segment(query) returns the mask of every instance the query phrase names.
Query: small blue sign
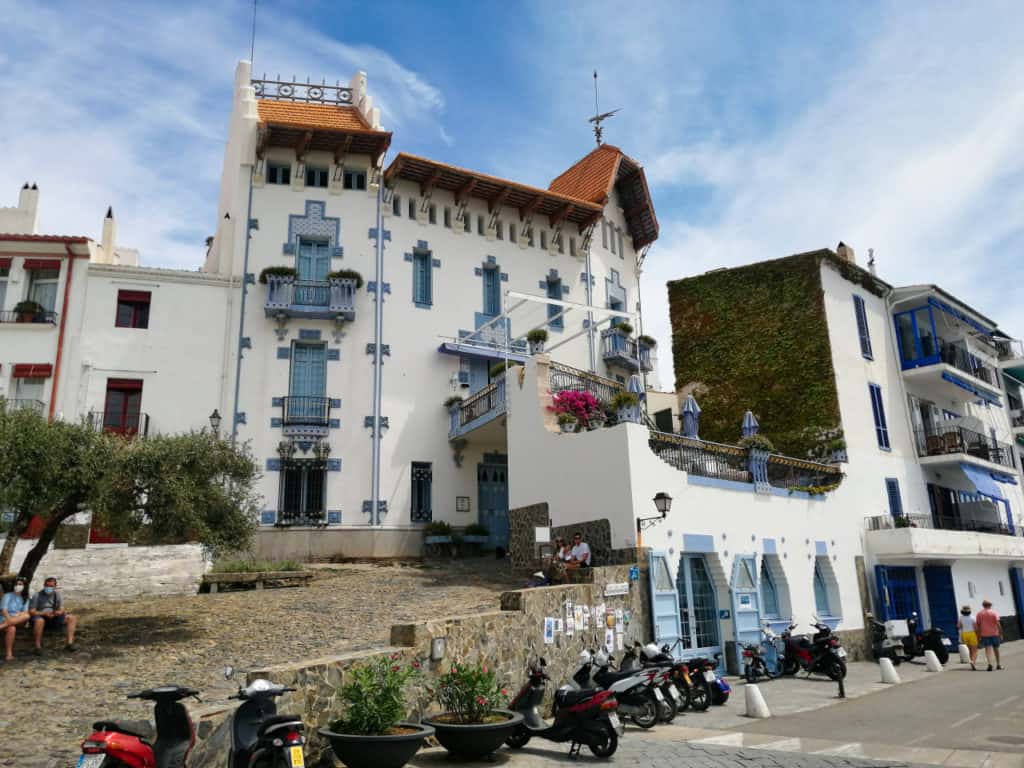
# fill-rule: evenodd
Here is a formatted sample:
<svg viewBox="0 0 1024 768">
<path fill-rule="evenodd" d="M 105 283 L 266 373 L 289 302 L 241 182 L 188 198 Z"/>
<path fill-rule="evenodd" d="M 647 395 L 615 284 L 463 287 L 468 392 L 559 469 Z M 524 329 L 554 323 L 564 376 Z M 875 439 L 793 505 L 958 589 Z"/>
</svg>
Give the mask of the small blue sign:
<svg viewBox="0 0 1024 768">
<path fill-rule="evenodd" d="M 634 565 L 629 568 L 629 581 L 639 581 L 639 566 Z"/>
<path fill-rule="evenodd" d="M 731 618 L 731 614 L 730 610 L 726 609 L 721 609 L 723 610 L 719 610 L 719 620 L 727 620 Z"/>
</svg>

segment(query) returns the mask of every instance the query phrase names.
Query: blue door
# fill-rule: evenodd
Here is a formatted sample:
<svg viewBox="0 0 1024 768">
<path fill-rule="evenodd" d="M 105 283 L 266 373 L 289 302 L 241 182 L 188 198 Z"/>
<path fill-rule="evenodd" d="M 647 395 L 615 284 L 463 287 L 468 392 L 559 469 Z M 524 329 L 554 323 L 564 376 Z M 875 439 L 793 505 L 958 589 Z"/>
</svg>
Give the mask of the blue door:
<svg viewBox="0 0 1024 768">
<path fill-rule="evenodd" d="M 737 668 L 742 668 L 742 646 L 747 645 L 759 645 L 761 638 L 760 596 L 757 588 L 756 569 L 756 558 L 753 554 L 747 556 L 737 556 L 734 562 L 731 585 L 731 593 L 736 645 L 736 658 Z"/>
<path fill-rule="evenodd" d="M 880 604 L 877 611 L 880 620 L 897 619 L 908 619 L 912 613 L 920 614 L 920 605 L 915 568 L 876 565 L 876 578 L 878 585 L 878 596 Z"/>
<path fill-rule="evenodd" d="M 489 546 L 507 548 L 509 533 L 508 508 L 507 456 L 488 456 L 488 460 L 478 465 L 479 522 L 489 530 Z"/>
<path fill-rule="evenodd" d="M 1021 635 L 1024 636 L 1024 569 L 1018 568 L 1010 568 L 1009 575 L 1014 598 Z"/>
<path fill-rule="evenodd" d="M 285 417 L 294 423 L 315 423 L 326 411 L 325 395 L 326 383 L 326 347 L 322 344 L 305 344 L 297 343 L 293 345 L 288 401 Z"/>
<path fill-rule="evenodd" d="M 330 266 L 330 248 L 327 242 L 303 239 L 299 239 L 297 263 L 298 280 L 321 282 L 326 281 Z"/>
<path fill-rule="evenodd" d="M 677 589 L 679 602 L 683 657 L 688 658 L 696 656 L 712 656 L 720 651 L 719 626 L 714 584 L 704 554 L 689 555 L 683 554 L 680 559 L 677 575 Z"/>
<path fill-rule="evenodd" d="M 677 644 L 681 637 L 681 630 L 678 595 L 672 577 L 668 558 L 664 552 L 652 551 L 649 556 L 649 568 L 654 634 L 654 640 L 659 646 L 666 645 L 672 646 L 675 655 L 679 657 L 679 648 Z"/>
<path fill-rule="evenodd" d="M 931 621 L 931 626 L 939 628 L 956 643 L 958 635 L 957 623 L 958 619 L 958 610 L 950 566 L 924 566 L 923 571 Z"/>
</svg>

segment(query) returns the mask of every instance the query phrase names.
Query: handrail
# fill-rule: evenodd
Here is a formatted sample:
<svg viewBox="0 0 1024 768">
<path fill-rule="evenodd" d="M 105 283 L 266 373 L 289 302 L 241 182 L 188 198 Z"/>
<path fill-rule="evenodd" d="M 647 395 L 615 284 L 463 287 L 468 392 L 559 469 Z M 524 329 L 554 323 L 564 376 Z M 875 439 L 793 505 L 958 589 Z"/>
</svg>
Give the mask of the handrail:
<svg viewBox="0 0 1024 768">
<path fill-rule="evenodd" d="M 1016 467 L 1012 446 L 992 439 L 985 435 L 955 424 L 934 424 L 922 429 L 915 430 L 915 440 L 919 457 L 964 453 L 1011 468 Z"/>
<path fill-rule="evenodd" d="M 603 403 L 608 404 L 616 393 L 626 390 L 624 386 L 618 382 L 578 369 L 559 363 L 551 362 L 549 368 L 549 384 L 552 394 L 563 391 L 588 391 Z"/>
<path fill-rule="evenodd" d="M 776 464 L 828 474 L 842 474 L 842 468 L 832 465 L 773 453 L 768 456 L 768 464 Z"/>
</svg>

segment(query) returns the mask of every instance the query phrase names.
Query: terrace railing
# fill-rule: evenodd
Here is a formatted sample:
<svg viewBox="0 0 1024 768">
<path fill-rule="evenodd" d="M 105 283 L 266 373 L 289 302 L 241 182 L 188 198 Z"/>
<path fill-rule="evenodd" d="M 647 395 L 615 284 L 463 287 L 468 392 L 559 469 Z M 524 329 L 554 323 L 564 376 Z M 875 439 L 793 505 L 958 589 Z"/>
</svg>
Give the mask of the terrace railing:
<svg viewBox="0 0 1024 768">
<path fill-rule="evenodd" d="M 619 392 L 624 390 L 624 386 L 616 381 L 558 363 L 551 362 L 549 370 L 549 385 L 553 394 L 564 391 L 589 392 L 605 405 L 609 404 L 614 396 Z"/>
<path fill-rule="evenodd" d="M 649 444 L 652 451 L 661 459 L 677 469 L 699 476 L 748 483 L 752 482 L 753 476 L 750 470 L 747 450 L 738 446 L 717 443 L 651 430 Z"/>
<path fill-rule="evenodd" d="M 1014 452 L 1010 445 L 994 440 L 990 437 L 955 424 L 948 425 L 934 424 L 915 431 L 915 440 L 919 457 L 925 457 L 963 453 L 1010 468 L 1015 468 Z"/>
<path fill-rule="evenodd" d="M 58 316 L 58 312 L 44 310 L 43 311 L 33 312 L 0 311 L 0 323 L 48 324 L 56 325 Z"/>
<path fill-rule="evenodd" d="M 306 426 L 328 426 L 330 419 L 330 398 L 317 396 L 287 396 L 282 399 L 282 425 L 287 426 L 301 425 Z"/>
<path fill-rule="evenodd" d="M 449 438 L 456 437 L 466 431 L 467 427 L 476 423 L 483 423 L 483 418 L 489 415 L 493 417 L 505 412 L 506 398 L 506 375 L 500 375 L 488 385 L 464 400 L 451 407 L 450 415 Z"/>
<path fill-rule="evenodd" d="M 809 489 L 826 488 L 838 482 L 842 477 L 841 470 L 835 466 L 777 454 L 769 454 L 767 461 L 767 473 L 768 481 L 772 487 L 792 489 Z"/>
</svg>

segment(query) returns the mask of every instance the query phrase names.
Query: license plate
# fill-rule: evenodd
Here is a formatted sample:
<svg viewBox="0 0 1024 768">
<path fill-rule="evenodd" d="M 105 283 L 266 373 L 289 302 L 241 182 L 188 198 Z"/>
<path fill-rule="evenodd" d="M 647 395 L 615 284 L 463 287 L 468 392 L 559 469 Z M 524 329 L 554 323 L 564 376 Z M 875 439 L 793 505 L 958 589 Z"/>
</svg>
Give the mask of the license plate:
<svg viewBox="0 0 1024 768">
<path fill-rule="evenodd" d="M 82 755 L 77 764 L 77 768 L 99 768 L 104 761 L 105 755 L 103 754 L 93 754 L 89 755 Z"/>
<path fill-rule="evenodd" d="M 664 702 L 664 697 L 660 689 L 654 687 L 653 692 L 655 697 L 657 701 L 661 703 Z"/>
<path fill-rule="evenodd" d="M 304 758 L 302 746 L 293 746 L 289 748 L 290 764 L 292 768 L 304 768 Z"/>
<path fill-rule="evenodd" d="M 715 671 L 711 670 L 705 670 L 703 673 L 704 680 L 710 683 L 714 682 L 716 679 Z"/>
<path fill-rule="evenodd" d="M 952 643 L 950 639 L 948 638 L 942 638 L 942 644 L 945 646 L 951 647 Z"/>
<path fill-rule="evenodd" d="M 845 658 L 847 655 L 847 651 L 843 648 L 839 647 L 841 648 L 836 649 L 836 655 L 840 658 Z"/>
<path fill-rule="evenodd" d="M 671 696 L 676 702 L 680 702 L 682 697 L 675 685 L 671 684 L 667 687 Z"/>
<path fill-rule="evenodd" d="M 609 721 L 613 728 L 617 733 L 621 735 L 624 730 L 620 720 L 617 715 L 613 712 L 608 715 Z"/>
</svg>

